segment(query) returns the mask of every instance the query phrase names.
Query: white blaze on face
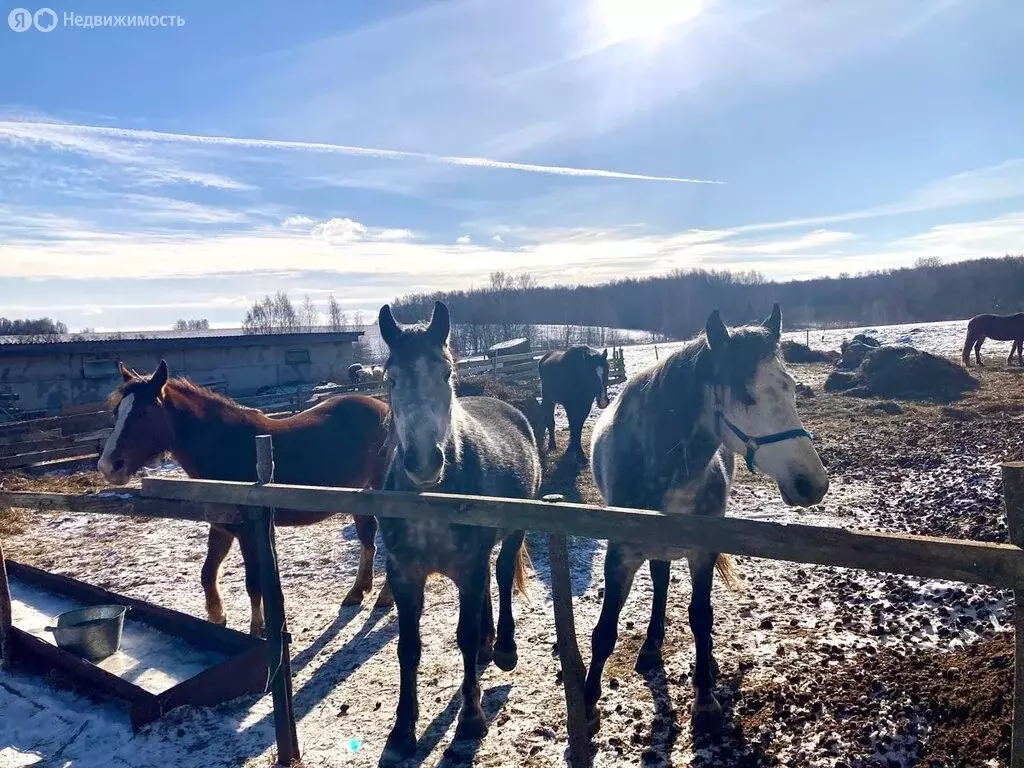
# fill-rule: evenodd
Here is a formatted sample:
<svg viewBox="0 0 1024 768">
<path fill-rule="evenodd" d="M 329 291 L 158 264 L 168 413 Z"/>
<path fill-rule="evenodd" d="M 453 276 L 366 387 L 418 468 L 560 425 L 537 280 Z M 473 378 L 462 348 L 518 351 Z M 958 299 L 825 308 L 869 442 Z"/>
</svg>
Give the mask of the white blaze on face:
<svg viewBox="0 0 1024 768">
<path fill-rule="evenodd" d="M 112 432 L 106 440 L 103 451 L 97 466 L 99 470 L 105 477 L 109 477 L 113 472 L 113 458 L 125 426 L 128 417 L 133 407 L 135 394 L 129 394 L 122 399 L 117 408 L 117 418 Z"/>
<path fill-rule="evenodd" d="M 597 375 L 599 390 L 598 388 L 597 404 L 599 408 L 606 408 L 609 404 L 606 394 L 604 372 L 604 368 L 601 364 L 596 367 L 596 377 Z"/>
</svg>

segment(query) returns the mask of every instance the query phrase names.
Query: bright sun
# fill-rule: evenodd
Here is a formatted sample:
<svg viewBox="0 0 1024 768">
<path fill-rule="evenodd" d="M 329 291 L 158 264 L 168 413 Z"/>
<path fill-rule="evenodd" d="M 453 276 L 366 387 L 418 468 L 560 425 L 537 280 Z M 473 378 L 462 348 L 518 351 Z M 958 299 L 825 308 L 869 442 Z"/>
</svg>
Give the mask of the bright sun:
<svg viewBox="0 0 1024 768">
<path fill-rule="evenodd" d="M 703 6 L 703 0 L 594 0 L 599 21 L 604 26 L 610 42 L 619 42 L 636 38 L 650 38 L 657 37 L 669 27 L 692 19 L 699 15 Z"/>
</svg>

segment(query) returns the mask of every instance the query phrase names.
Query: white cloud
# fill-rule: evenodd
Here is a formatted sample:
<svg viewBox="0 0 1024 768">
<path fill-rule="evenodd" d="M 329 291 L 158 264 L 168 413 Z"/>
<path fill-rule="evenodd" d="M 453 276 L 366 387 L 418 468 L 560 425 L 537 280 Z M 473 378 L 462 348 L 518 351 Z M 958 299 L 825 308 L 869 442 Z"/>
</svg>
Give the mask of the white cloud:
<svg viewBox="0 0 1024 768">
<path fill-rule="evenodd" d="M 308 216 L 302 215 L 291 215 L 283 221 L 283 226 L 287 228 L 300 228 L 300 229 L 312 227 L 314 224 L 314 220 Z"/>
<path fill-rule="evenodd" d="M 462 235 L 456 238 L 456 243 L 462 245 L 466 245 L 471 244 L 472 241 L 470 235 Z"/>
</svg>

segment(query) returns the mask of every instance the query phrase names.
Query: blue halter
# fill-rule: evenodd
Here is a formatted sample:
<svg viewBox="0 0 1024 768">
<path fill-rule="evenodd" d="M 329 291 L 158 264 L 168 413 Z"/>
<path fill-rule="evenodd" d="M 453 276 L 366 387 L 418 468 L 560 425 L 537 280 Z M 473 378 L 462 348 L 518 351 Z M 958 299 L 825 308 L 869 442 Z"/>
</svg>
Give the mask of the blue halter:
<svg viewBox="0 0 1024 768">
<path fill-rule="evenodd" d="M 719 422 L 723 422 L 746 446 L 745 459 L 747 468 L 753 474 L 757 474 L 754 461 L 756 452 L 759 447 L 802 437 L 814 440 L 813 434 L 802 428 L 798 428 L 763 436 L 749 436 L 727 418 L 719 408 L 716 412 L 716 428 L 720 433 L 721 429 Z"/>
</svg>

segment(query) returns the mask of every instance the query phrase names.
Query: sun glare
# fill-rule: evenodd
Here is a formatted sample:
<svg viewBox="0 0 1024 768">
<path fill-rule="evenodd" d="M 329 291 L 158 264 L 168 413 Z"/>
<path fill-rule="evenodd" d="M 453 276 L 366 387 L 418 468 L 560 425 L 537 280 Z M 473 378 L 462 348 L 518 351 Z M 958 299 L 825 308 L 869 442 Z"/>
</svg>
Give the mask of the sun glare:
<svg viewBox="0 0 1024 768">
<path fill-rule="evenodd" d="M 660 36 L 673 26 L 693 19 L 701 13 L 703 6 L 703 0 L 594 0 L 598 17 L 606 32 L 609 42 L 618 42 L 638 38 L 655 38 Z"/>
</svg>

